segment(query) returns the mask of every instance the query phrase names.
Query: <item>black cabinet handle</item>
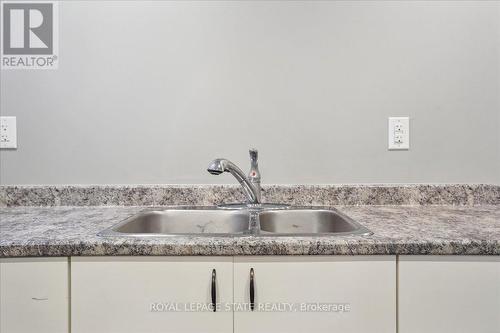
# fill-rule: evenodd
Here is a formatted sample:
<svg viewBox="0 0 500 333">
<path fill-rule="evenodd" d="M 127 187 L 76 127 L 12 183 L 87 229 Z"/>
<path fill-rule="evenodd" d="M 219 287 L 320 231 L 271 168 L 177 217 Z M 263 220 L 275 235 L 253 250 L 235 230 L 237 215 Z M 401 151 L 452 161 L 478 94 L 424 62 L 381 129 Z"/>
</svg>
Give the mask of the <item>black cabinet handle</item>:
<svg viewBox="0 0 500 333">
<path fill-rule="evenodd" d="M 211 294 L 211 297 L 213 309 L 213 312 L 216 312 L 216 271 L 214 268 L 212 271 Z"/>
<path fill-rule="evenodd" d="M 254 279 L 254 270 L 252 267 L 250 270 L 250 307 L 251 311 L 254 311 L 255 303 L 255 298 Z"/>
</svg>

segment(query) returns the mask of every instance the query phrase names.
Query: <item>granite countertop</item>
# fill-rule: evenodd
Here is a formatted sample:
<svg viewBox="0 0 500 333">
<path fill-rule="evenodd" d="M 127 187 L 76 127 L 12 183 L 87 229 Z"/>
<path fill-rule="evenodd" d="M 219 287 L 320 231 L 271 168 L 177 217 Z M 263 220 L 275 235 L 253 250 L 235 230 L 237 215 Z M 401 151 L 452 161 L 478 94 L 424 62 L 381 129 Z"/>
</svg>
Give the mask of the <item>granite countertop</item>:
<svg viewBox="0 0 500 333">
<path fill-rule="evenodd" d="M 339 254 L 344 255 L 421 254 L 450 255 L 500 255 L 500 205 L 461 206 L 445 205 L 416 206 L 394 205 L 370 206 L 335 206 L 339 210 L 370 229 L 374 234 L 370 236 L 273 237 L 186 237 L 182 236 L 142 238 L 120 237 L 101 237 L 96 234 L 144 208 L 135 206 L 85 206 L 33 207 L 24 206 L 5 207 L 0 210 L 0 257 L 47 256 L 151 255 L 330 255 Z"/>
</svg>

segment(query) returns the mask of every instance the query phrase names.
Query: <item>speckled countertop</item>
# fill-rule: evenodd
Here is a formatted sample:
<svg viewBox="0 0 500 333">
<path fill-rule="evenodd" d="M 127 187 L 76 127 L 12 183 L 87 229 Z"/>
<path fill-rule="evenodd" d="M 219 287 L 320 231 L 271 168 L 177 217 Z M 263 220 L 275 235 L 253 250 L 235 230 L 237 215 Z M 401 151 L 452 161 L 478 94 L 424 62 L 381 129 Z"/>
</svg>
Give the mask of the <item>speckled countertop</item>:
<svg viewBox="0 0 500 333">
<path fill-rule="evenodd" d="M 439 205 L 432 204 L 403 205 L 399 204 L 371 205 L 370 202 L 379 203 L 379 198 L 362 205 L 335 205 L 336 208 L 371 230 L 375 234 L 368 236 L 275 237 L 186 237 L 182 236 L 137 238 L 125 237 L 99 237 L 97 233 L 144 209 L 144 206 L 87 206 L 83 205 L 69 206 L 22 206 L 13 204 L 0 208 L 0 257 L 47 256 L 141 255 L 314 255 L 421 254 L 500 255 L 500 205 L 496 204 L 498 199 L 498 187 L 493 187 L 494 193 L 482 190 L 489 199 L 485 203 L 477 200 L 470 206 L 470 198 L 462 201 L 449 203 L 439 199 Z M 4 188 L 0 190 L 0 196 L 10 193 L 15 190 Z M 328 204 L 332 199 L 325 198 Z M 447 195 L 451 192 L 446 188 Z"/>
<path fill-rule="evenodd" d="M 318 255 L 341 254 L 455 254 L 500 255 L 500 206 L 488 206 L 461 207 L 453 206 L 343 206 L 337 208 L 368 228 L 375 234 L 371 236 L 287 237 L 164 237 L 136 239 L 125 237 L 104 238 L 97 236 L 98 232 L 145 208 L 143 207 L 19 207 L 5 208 L 1 210 L 0 238 L 0 257 L 35 256 L 147 255 Z"/>
</svg>

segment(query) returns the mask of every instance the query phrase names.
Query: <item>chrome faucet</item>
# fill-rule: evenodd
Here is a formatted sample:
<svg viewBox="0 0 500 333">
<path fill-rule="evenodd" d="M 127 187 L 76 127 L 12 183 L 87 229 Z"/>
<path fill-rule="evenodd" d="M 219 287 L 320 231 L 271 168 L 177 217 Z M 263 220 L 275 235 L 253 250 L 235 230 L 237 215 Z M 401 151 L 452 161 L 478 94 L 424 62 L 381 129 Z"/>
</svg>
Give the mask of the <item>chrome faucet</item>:
<svg viewBox="0 0 500 333">
<path fill-rule="evenodd" d="M 241 169 L 237 167 L 234 163 L 226 159 L 220 158 L 214 160 L 208 165 L 207 171 L 211 174 L 218 175 L 224 172 L 229 172 L 236 178 L 242 187 L 249 203 L 256 205 L 260 204 L 261 193 L 260 188 L 260 175 L 257 164 L 257 150 L 250 150 L 251 158 L 253 151 L 255 156 L 255 164 L 252 158 L 252 165 L 248 179 Z"/>
</svg>

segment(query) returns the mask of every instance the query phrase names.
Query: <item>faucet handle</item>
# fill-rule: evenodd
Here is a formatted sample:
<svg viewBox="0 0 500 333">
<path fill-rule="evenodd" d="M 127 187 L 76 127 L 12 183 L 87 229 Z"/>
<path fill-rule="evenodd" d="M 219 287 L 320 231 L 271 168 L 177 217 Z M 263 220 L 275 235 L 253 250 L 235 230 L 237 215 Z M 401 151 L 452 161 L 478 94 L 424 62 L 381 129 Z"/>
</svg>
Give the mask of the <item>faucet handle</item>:
<svg viewBox="0 0 500 333">
<path fill-rule="evenodd" d="M 248 177 L 249 180 L 254 183 L 260 183 L 260 177 L 261 177 L 258 166 L 258 150 L 253 148 L 252 147 L 249 151 L 251 162 L 251 166 L 250 171 Z"/>
<path fill-rule="evenodd" d="M 258 158 L 258 150 L 254 148 L 250 148 L 249 150 L 250 158 L 252 162 L 257 162 Z"/>
<path fill-rule="evenodd" d="M 260 186 L 261 179 L 261 175 L 258 166 L 258 150 L 254 148 L 250 148 L 249 151 L 251 161 L 251 165 L 249 173 L 247 178 L 253 185 L 255 187 L 258 200 L 260 203 L 261 197 L 261 184 Z"/>
</svg>

